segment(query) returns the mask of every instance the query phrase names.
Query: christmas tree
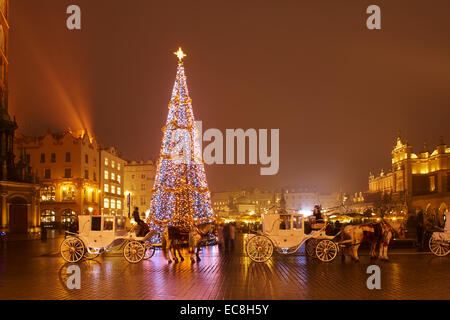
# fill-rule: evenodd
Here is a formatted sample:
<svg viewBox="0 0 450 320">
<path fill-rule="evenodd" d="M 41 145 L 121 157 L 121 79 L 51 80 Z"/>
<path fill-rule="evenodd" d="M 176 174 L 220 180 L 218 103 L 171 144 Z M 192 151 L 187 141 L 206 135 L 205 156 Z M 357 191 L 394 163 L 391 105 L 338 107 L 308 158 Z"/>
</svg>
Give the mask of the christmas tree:
<svg viewBox="0 0 450 320">
<path fill-rule="evenodd" d="M 191 228 L 192 225 L 213 221 L 213 211 L 211 206 L 210 193 L 207 185 L 206 176 L 199 146 L 198 135 L 195 129 L 192 102 L 189 96 L 183 62 L 185 55 L 180 48 L 175 54 L 178 56 L 178 65 L 176 78 L 171 97 L 167 121 L 163 129 L 163 136 L 159 159 L 157 163 L 157 167 L 150 210 L 149 221 L 160 228 L 171 225 Z"/>
</svg>

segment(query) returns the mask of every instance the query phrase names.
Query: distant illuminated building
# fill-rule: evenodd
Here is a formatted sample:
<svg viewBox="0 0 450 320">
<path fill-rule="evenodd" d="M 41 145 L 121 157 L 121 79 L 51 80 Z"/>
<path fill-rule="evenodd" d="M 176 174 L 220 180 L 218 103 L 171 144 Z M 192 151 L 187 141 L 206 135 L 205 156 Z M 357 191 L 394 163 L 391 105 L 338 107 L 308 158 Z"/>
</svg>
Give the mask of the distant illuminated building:
<svg viewBox="0 0 450 320">
<path fill-rule="evenodd" d="M 368 192 L 356 194 L 353 199 L 353 203 L 386 202 L 395 210 L 400 210 L 414 212 L 418 209 L 421 209 L 430 215 L 434 216 L 436 220 L 441 219 L 444 213 L 447 212 L 450 205 L 450 149 L 441 138 L 438 146 L 430 152 L 426 144 L 421 152 L 412 153 L 412 147 L 399 137 L 392 151 L 392 167 L 390 171 L 386 173 L 382 170 L 378 177 L 370 173 L 369 180 L 369 188 Z M 395 203 L 397 203 L 397 208 L 395 208 Z M 378 198 L 374 196 L 378 194 Z"/>
<path fill-rule="evenodd" d="M 130 161 L 125 164 L 124 171 L 125 182 L 124 187 L 126 193 L 129 193 L 130 199 L 130 211 L 133 211 L 134 207 L 138 207 L 141 214 L 145 214 L 150 208 L 153 188 L 156 171 L 156 167 L 152 161 L 148 160 L 149 161 Z M 126 197 L 124 201 L 128 201 Z M 126 208 L 127 203 L 125 203 Z"/>
<path fill-rule="evenodd" d="M 124 176 L 124 169 L 126 161 L 121 158 L 115 147 L 111 147 L 107 148 L 100 148 L 100 188 L 102 192 L 102 198 L 100 202 L 101 210 L 102 214 L 124 215 L 126 212 L 126 205 L 124 202 L 125 197 Z"/>
</svg>

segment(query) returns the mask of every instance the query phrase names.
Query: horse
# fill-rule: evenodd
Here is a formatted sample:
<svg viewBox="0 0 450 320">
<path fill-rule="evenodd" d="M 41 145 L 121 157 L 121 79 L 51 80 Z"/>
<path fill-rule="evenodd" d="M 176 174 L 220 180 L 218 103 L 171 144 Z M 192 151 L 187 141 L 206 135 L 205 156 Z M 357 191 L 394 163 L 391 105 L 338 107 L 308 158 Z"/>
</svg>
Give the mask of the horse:
<svg viewBox="0 0 450 320">
<path fill-rule="evenodd" d="M 342 260 L 345 260 L 345 252 L 347 248 L 351 257 L 355 262 L 359 262 L 358 250 L 361 243 L 365 241 L 370 243 L 370 258 L 375 259 L 379 258 L 383 261 L 388 261 L 389 259 L 387 253 L 389 244 L 394 234 L 398 234 L 400 237 L 404 237 L 404 231 L 403 224 L 399 221 L 393 221 L 389 223 L 383 219 L 381 222 L 362 225 L 349 225 L 344 227 L 342 233 L 342 240 L 350 240 L 349 242 L 342 251 Z M 376 249 L 379 245 L 379 251 L 377 257 Z"/>
<path fill-rule="evenodd" d="M 192 227 L 189 233 L 189 247 L 190 257 L 191 263 L 193 263 L 201 261 L 199 254 L 200 246 L 202 240 L 207 240 L 208 234 L 215 231 L 215 223 L 203 223 Z M 194 254 L 196 258 L 195 261 Z"/>
<path fill-rule="evenodd" d="M 189 231 L 176 226 L 169 226 L 165 228 L 162 234 L 162 245 L 166 259 L 167 259 L 168 263 L 173 263 L 169 253 L 172 253 L 173 260 L 176 264 L 179 261 L 177 256 L 177 252 L 181 261 L 184 261 L 184 258 L 181 253 L 179 246 L 188 239 Z"/>
</svg>

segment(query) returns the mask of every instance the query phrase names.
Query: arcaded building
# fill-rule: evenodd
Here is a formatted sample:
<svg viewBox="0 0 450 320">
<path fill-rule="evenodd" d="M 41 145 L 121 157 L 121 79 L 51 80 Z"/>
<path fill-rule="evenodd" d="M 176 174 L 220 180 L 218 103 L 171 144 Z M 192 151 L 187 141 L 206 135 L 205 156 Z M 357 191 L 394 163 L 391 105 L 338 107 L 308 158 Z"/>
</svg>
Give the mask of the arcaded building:
<svg viewBox="0 0 450 320">
<path fill-rule="evenodd" d="M 437 222 L 443 219 L 443 214 L 448 211 L 450 204 L 450 146 L 449 148 L 441 137 L 439 144 L 434 148 L 430 150 L 425 143 L 421 151 L 413 152 L 412 146 L 398 138 L 392 152 L 392 169 L 388 172 L 381 171 L 377 176 L 370 174 L 369 181 L 369 190 L 364 196 L 361 194 L 354 198 L 361 201 L 373 195 L 378 194 L 381 202 L 385 197 L 392 203 L 398 203 L 398 209 L 405 208 L 402 210 L 412 213 L 420 209 L 433 218 Z"/>
</svg>

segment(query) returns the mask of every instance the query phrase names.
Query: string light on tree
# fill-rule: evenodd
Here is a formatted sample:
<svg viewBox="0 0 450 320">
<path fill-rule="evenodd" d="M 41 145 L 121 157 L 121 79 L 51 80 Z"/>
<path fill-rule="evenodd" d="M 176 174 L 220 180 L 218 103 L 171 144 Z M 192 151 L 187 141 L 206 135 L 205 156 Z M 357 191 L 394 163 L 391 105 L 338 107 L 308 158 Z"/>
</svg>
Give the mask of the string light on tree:
<svg viewBox="0 0 450 320">
<path fill-rule="evenodd" d="M 170 102 L 168 115 L 166 123 L 162 130 L 163 134 L 160 156 L 158 161 L 148 222 L 153 223 L 159 228 L 169 225 L 175 225 L 187 227 L 204 222 L 211 222 L 214 218 L 211 202 L 211 195 L 207 184 L 204 166 L 197 152 L 199 149 L 195 131 L 192 105 L 187 86 L 183 60 L 186 55 L 180 47 L 174 54 L 178 57 L 177 73 Z M 173 156 L 178 154 L 177 146 L 181 143 L 188 146 L 188 154 L 184 153 L 184 162 Z"/>
</svg>

